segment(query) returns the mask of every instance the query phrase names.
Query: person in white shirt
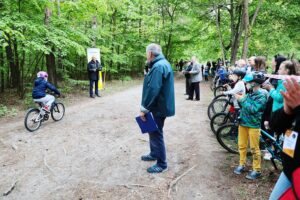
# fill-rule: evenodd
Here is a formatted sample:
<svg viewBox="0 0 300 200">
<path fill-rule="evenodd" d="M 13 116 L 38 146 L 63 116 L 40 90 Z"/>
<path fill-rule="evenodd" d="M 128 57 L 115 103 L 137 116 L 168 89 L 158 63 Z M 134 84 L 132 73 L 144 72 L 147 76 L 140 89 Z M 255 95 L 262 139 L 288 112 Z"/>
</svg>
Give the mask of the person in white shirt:
<svg viewBox="0 0 300 200">
<path fill-rule="evenodd" d="M 234 96 L 236 94 L 245 95 L 246 91 L 245 85 L 243 81 L 242 80 L 244 77 L 246 73 L 244 70 L 238 68 L 234 70 L 232 76 L 231 74 L 231 79 L 236 83 L 233 89 L 231 89 L 229 85 L 226 85 L 228 91 L 223 92 L 224 95 L 232 95 L 234 106 L 237 109 L 239 109 L 239 106 L 237 101 Z"/>
</svg>

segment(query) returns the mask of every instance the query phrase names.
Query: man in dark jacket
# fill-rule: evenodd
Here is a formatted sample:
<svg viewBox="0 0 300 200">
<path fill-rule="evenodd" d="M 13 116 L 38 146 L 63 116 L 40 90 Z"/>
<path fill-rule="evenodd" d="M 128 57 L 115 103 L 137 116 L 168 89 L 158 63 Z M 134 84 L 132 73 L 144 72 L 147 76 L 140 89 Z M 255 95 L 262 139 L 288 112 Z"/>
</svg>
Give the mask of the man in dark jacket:
<svg viewBox="0 0 300 200">
<path fill-rule="evenodd" d="M 91 61 L 89 62 L 87 67 L 90 83 L 90 88 L 89 90 L 91 99 L 92 98 L 94 98 L 93 91 L 93 87 L 95 83 L 95 95 L 99 97 L 100 97 L 98 89 L 99 73 L 100 70 L 101 72 L 101 66 L 98 60 L 97 61 L 95 56 L 93 56 Z"/>
<path fill-rule="evenodd" d="M 156 44 L 149 44 L 146 49 L 147 56 L 147 60 L 149 64 L 149 73 L 145 77 L 144 81 L 143 88 L 140 117 L 145 121 L 145 113 L 152 112 L 155 121 L 157 125 L 159 130 L 154 132 L 149 133 L 150 147 L 150 153 L 141 157 L 142 161 L 152 161 L 157 160 L 157 164 L 156 164 L 146 170 L 150 173 L 158 173 L 166 171 L 167 169 L 166 152 L 163 134 L 163 128 L 166 117 L 169 117 L 175 115 L 175 109 L 174 86 L 174 78 L 172 69 L 170 64 L 165 58 L 163 54 L 160 46 Z"/>
</svg>

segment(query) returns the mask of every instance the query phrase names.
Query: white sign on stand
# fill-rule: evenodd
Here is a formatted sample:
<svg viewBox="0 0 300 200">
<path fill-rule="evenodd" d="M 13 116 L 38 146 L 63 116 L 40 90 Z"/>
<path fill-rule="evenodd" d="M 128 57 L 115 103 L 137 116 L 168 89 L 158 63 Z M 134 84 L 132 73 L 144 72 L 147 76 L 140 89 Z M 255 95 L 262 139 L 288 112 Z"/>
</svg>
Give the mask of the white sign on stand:
<svg viewBox="0 0 300 200">
<path fill-rule="evenodd" d="M 96 58 L 97 61 L 98 59 L 99 63 L 101 63 L 100 50 L 99 48 L 87 48 L 87 58 L 89 63 L 91 61 L 93 56 L 97 57 Z"/>
</svg>

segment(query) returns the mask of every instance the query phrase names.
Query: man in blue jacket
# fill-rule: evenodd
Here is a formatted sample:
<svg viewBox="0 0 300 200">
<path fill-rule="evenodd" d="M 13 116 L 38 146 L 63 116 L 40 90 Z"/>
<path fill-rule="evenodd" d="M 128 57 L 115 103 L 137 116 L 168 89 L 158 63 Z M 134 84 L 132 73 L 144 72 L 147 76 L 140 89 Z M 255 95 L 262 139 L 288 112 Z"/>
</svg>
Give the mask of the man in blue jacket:
<svg viewBox="0 0 300 200">
<path fill-rule="evenodd" d="M 145 121 L 145 113 L 152 112 L 155 121 L 158 127 L 158 131 L 149 133 L 150 147 L 150 153 L 141 157 L 142 161 L 157 161 L 157 163 L 151 167 L 146 170 L 150 173 L 158 173 L 163 172 L 167 170 L 166 152 L 163 134 L 163 129 L 165 118 L 175 115 L 174 81 L 173 71 L 169 62 L 165 58 L 163 54 L 160 46 L 156 44 L 151 44 L 146 47 L 147 60 L 149 67 L 149 71 L 144 80 L 141 106 L 141 110 L 140 117 Z"/>
</svg>

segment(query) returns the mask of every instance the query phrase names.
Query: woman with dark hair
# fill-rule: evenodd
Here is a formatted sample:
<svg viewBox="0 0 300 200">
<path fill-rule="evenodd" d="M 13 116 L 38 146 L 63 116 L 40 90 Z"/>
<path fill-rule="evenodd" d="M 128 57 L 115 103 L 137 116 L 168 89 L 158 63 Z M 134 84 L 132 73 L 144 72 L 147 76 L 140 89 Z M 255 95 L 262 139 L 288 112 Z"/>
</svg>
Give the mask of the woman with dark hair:
<svg viewBox="0 0 300 200">
<path fill-rule="evenodd" d="M 265 57 L 261 56 L 259 56 L 255 58 L 254 61 L 255 62 L 254 71 L 266 72 L 265 71 L 266 65 L 266 61 Z"/>
<path fill-rule="evenodd" d="M 277 74 L 280 66 L 282 62 L 286 61 L 287 59 L 283 56 L 279 55 L 275 55 L 277 56 L 274 56 L 274 58 L 272 62 L 273 73 L 276 74 Z"/>
</svg>

